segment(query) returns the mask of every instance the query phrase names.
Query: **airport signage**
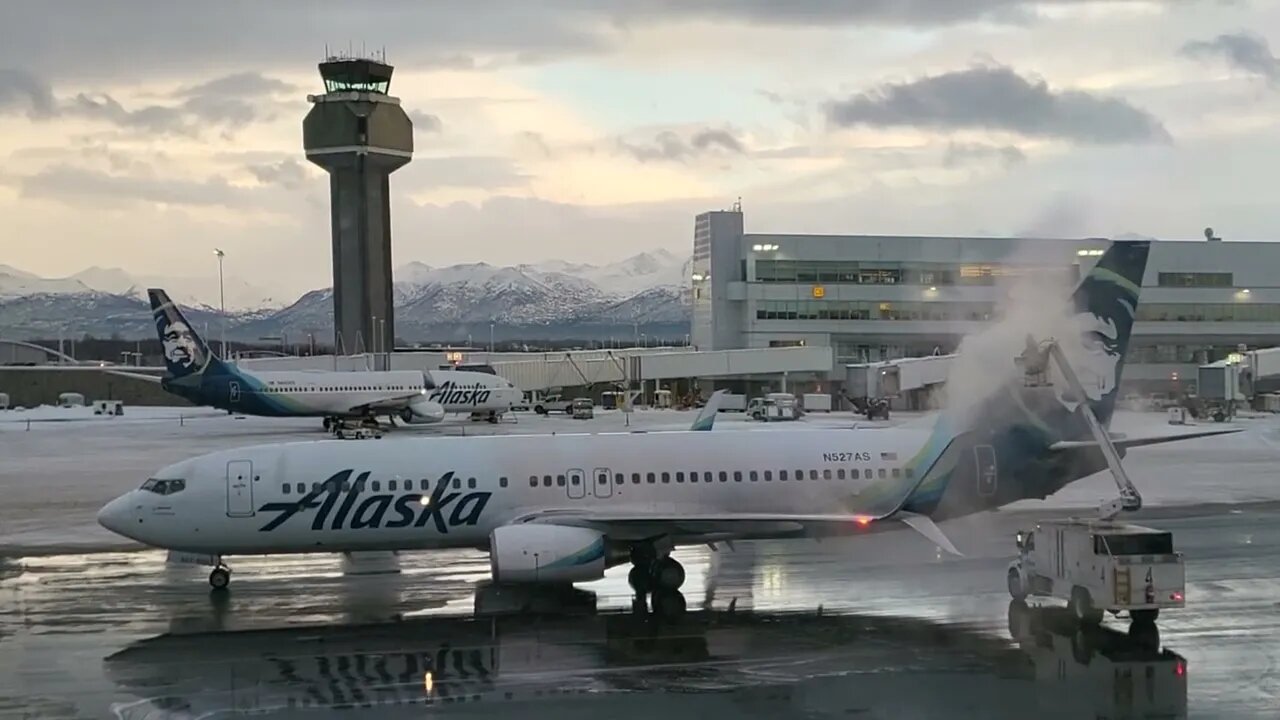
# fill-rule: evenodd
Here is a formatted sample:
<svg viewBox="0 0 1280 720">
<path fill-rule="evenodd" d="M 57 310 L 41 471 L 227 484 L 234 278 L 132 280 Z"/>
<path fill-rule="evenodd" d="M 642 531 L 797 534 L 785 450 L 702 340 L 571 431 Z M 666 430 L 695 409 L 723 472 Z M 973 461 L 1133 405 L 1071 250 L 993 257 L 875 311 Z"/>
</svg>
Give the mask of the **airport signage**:
<svg viewBox="0 0 1280 720">
<path fill-rule="evenodd" d="M 370 471 L 361 472 L 352 483 L 350 478 L 357 473 L 354 469 L 346 469 L 337 473 L 295 502 L 267 502 L 258 509 L 259 513 L 276 515 L 260 528 L 259 532 L 272 532 L 299 515 L 311 515 L 310 527 L 313 531 L 336 530 L 359 530 L 432 526 L 441 534 L 448 534 L 451 528 L 476 525 L 493 493 L 487 491 L 447 492 L 454 475 L 452 471 L 446 473 L 438 480 L 434 491 L 428 497 L 418 493 L 364 493 Z"/>
</svg>

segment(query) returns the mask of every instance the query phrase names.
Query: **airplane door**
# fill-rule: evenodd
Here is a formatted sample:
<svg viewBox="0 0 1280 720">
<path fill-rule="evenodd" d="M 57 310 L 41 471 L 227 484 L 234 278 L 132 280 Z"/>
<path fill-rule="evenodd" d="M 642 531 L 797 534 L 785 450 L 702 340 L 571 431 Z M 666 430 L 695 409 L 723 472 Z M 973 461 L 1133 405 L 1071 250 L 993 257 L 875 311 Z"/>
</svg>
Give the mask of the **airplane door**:
<svg viewBox="0 0 1280 720">
<path fill-rule="evenodd" d="M 597 497 L 610 497 L 613 492 L 613 485 L 611 479 L 611 474 L 608 468 L 594 468 L 593 473 L 594 481 L 592 485 L 592 492 Z"/>
<path fill-rule="evenodd" d="M 241 391 L 240 390 L 240 386 L 238 381 L 229 381 L 228 385 L 229 393 L 229 402 L 232 404 L 237 404 L 240 400 Z"/>
<path fill-rule="evenodd" d="M 584 497 L 586 493 L 586 479 L 584 471 L 577 469 L 572 469 L 567 472 L 567 482 L 566 487 L 569 498 L 576 499 L 580 499 Z"/>
<path fill-rule="evenodd" d="M 991 496 L 995 494 L 997 487 L 997 466 L 996 455 L 992 446 L 988 445 L 979 445 L 974 448 L 976 468 L 977 491 L 980 496 Z"/>
<path fill-rule="evenodd" d="M 229 461 L 227 465 L 226 485 L 227 489 L 227 515 L 231 517 L 249 517 L 254 515 L 253 496 L 253 469 L 251 461 Z"/>
</svg>

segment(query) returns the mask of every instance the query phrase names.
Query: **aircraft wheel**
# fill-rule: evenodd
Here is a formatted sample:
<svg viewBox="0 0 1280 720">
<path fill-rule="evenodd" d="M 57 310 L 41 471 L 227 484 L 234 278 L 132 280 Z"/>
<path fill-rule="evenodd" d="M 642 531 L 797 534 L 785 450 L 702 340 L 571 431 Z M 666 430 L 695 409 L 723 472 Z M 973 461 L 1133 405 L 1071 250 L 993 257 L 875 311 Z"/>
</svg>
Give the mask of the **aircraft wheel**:
<svg viewBox="0 0 1280 720">
<path fill-rule="evenodd" d="M 647 594 L 652 589 L 653 585 L 651 577 L 647 567 L 639 565 L 634 565 L 630 571 L 628 577 L 628 581 L 631 587 L 637 594 L 642 595 Z"/>
<path fill-rule="evenodd" d="M 209 581 L 212 588 L 216 591 L 225 590 L 229 584 L 230 580 L 230 573 L 227 568 L 219 567 L 210 572 Z"/>
<path fill-rule="evenodd" d="M 663 589 L 655 592 L 652 597 L 653 613 L 663 619 L 673 619 L 681 616 L 687 611 L 687 604 L 683 594 L 677 591 Z"/>
<path fill-rule="evenodd" d="M 685 570 L 679 562 L 669 556 L 658 561 L 653 567 L 652 574 L 653 584 L 659 589 L 674 591 L 680 588 L 685 580 Z"/>
</svg>

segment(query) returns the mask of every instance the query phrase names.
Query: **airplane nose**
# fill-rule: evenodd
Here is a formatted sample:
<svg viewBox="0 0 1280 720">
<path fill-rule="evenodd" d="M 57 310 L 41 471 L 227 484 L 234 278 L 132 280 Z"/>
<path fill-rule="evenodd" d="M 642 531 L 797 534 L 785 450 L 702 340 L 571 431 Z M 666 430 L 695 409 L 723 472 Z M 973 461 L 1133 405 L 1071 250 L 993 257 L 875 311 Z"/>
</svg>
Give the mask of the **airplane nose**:
<svg viewBox="0 0 1280 720">
<path fill-rule="evenodd" d="M 129 521 L 132 517 L 131 508 L 131 500 L 128 494 L 113 500 L 101 508 L 97 515 L 97 520 L 100 525 L 113 532 L 128 537 L 130 529 Z"/>
</svg>

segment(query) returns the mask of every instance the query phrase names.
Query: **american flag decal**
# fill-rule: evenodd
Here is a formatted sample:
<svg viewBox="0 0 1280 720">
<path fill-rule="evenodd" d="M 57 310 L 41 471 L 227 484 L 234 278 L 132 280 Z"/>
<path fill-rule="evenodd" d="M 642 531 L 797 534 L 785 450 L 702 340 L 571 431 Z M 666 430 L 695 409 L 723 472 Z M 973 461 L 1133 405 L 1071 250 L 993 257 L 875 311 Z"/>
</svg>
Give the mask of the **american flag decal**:
<svg viewBox="0 0 1280 720">
<path fill-rule="evenodd" d="M 881 460 L 890 460 L 897 461 L 897 453 L 893 452 L 881 452 L 880 455 Z"/>
</svg>

